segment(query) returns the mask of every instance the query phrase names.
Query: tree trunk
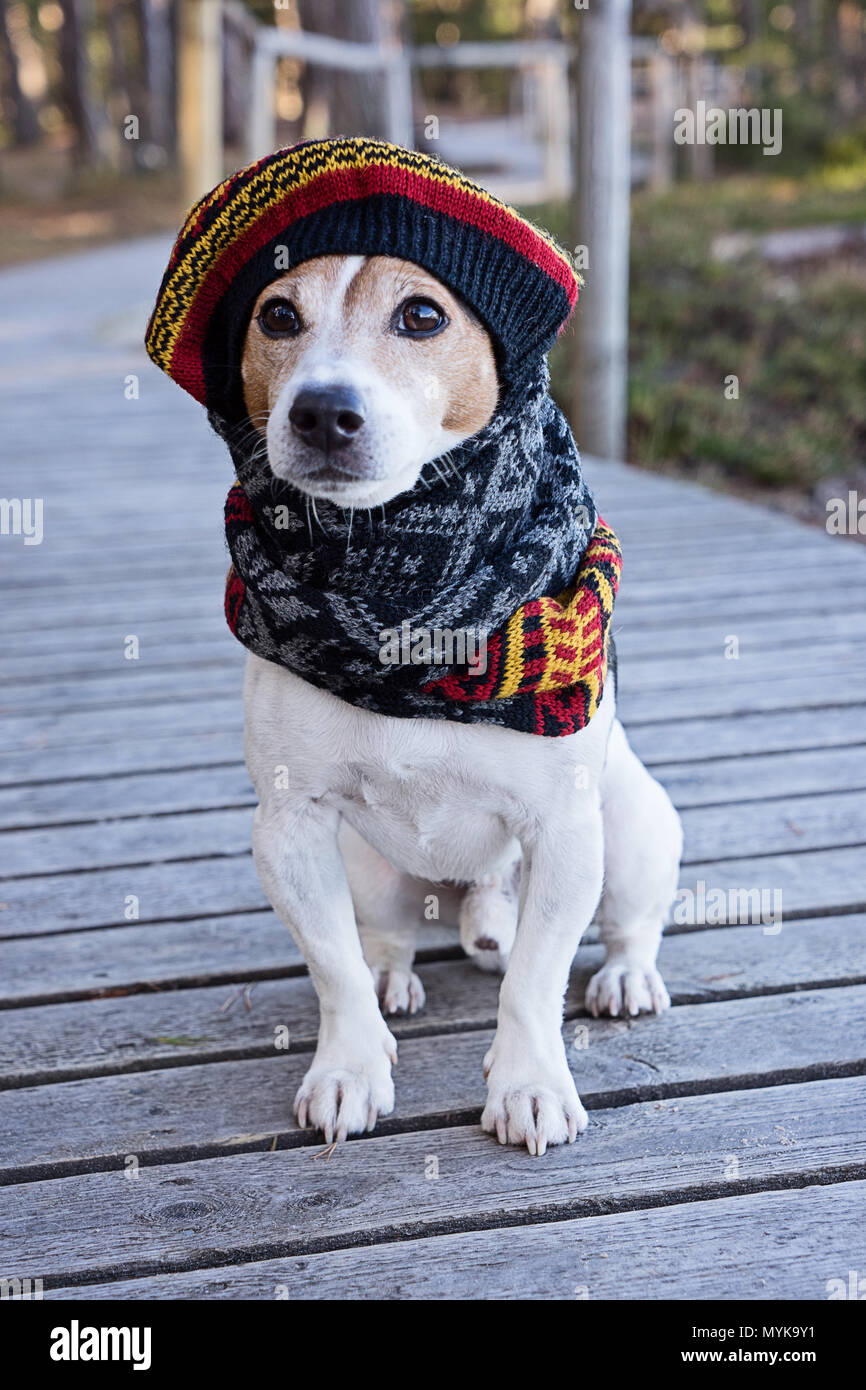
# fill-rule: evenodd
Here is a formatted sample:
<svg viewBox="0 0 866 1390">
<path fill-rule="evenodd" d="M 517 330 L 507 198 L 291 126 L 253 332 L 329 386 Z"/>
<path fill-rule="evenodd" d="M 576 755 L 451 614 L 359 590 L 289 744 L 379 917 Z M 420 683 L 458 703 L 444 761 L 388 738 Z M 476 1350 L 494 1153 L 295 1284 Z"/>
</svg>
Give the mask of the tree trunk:
<svg viewBox="0 0 866 1390">
<path fill-rule="evenodd" d="M 741 0 L 740 9 L 740 18 L 745 37 L 747 43 L 752 43 L 760 36 L 762 25 L 762 8 L 760 0 Z"/>
<path fill-rule="evenodd" d="M 41 131 L 35 106 L 21 88 L 18 67 L 18 59 L 12 44 L 8 24 L 8 0 L 0 0 L 0 58 L 4 71 L 4 85 L 7 95 L 6 105 L 8 118 L 12 128 L 15 146 L 22 146 L 34 143 L 40 138 Z"/>
<path fill-rule="evenodd" d="M 73 159 L 77 165 L 98 164 L 100 155 L 93 113 L 88 96 L 88 68 L 87 35 L 90 5 L 88 0 L 60 0 L 64 19 L 60 34 L 60 58 L 62 77 L 62 100 L 75 136 Z"/>
<path fill-rule="evenodd" d="M 183 176 L 184 200 L 191 205 L 223 178 L 222 66 L 222 12 L 220 0 L 182 0 L 179 9 L 177 70 L 178 78 L 178 149 Z"/>
<path fill-rule="evenodd" d="M 577 314 L 576 408 L 579 444 L 588 453 L 607 459 L 621 459 L 625 456 L 627 367 L 630 194 L 630 111 L 631 77 L 630 34 L 631 0 L 593 0 L 590 8 L 580 14 L 577 87 L 578 107 L 577 227 L 580 244 L 587 249 L 587 284 Z"/>
<path fill-rule="evenodd" d="M 337 72 L 319 67 L 307 67 L 302 85 L 305 114 L 305 133 L 317 136 L 328 134 L 363 135 L 375 138 L 389 138 L 392 129 L 387 84 L 381 71 L 365 73 Z M 398 42 L 402 40 L 405 22 L 405 0 L 354 0 L 348 5 L 340 0 L 298 0 L 299 17 L 304 30 L 364 43 Z"/>
<path fill-rule="evenodd" d="M 142 67 L 146 95 L 145 124 L 146 139 L 158 150 L 160 159 L 166 161 L 172 142 L 172 101 L 171 78 L 172 20 L 169 0 L 135 0 L 135 8 L 141 43 Z"/>
</svg>

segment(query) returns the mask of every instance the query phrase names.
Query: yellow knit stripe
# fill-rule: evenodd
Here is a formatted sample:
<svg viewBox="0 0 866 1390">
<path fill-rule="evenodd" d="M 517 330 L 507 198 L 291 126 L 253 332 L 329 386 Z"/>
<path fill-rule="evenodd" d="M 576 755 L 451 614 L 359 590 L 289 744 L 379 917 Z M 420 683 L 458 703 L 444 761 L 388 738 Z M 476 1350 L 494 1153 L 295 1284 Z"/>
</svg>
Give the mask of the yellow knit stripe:
<svg viewBox="0 0 866 1390">
<path fill-rule="evenodd" d="M 571 266 L 556 243 L 497 198 L 447 167 L 436 165 L 419 155 L 410 158 L 399 146 L 359 141 L 338 144 L 324 160 L 319 146 L 303 147 L 287 156 L 283 163 L 266 167 L 245 185 L 218 215 L 211 227 L 196 240 L 179 263 L 162 293 L 149 335 L 148 350 L 167 369 L 189 308 L 204 277 L 202 268 L 207 268 L 261 216 L 286 190 L 306 187 L 324 173 L 382 165 L 418 173 L 433 182 L 471 194 L 478 201 L 503 210 L 537 234 L 571 272 Z M 202 213 L 201 202 L 190 213 L 180 234 L 182 238 Z M 205 206 L 215 203 L 233 180 L 227 179 L 207 198 Z"/>
<path fill-rule="evenodd" d="M 543 601 L 539 620 L 543 638 L 544 655 L 546 659 L 544 672 L 535 689 L 540 692 L 555 688 L 562 683 L 557 677 L 557 664 L 554 653 L 559 639 L 552 626 L 552 619 L 559 605 L 554 601 L 553 605 Z"/>
<path fill-rule="evenodd" d="M 505 631 L 505 658 L 503 664 L 503 673 L 495 693 L 495 698 L 506 698 L 516 693 L 523 679 L 524 666 L 523 621 L 523 609 L 519 608 L 508 621 Z"/>
<path fill-rule="evenodd" d="M 616 591 L 599 563 L 591 561 L 582 566 L 576 584 L 555 598 L 542 598 L 540 607 L 539 624 L 543 640 L 532 649 L 546 661 L 543 672 L 534 689 L 538 693 L 568 688 L 579 679 L 585 684 L 593 709 L 598 702 L 606 674 L 610 623 Z M 524 643 L 524 609 L 522 606 L 508 621 L 504 631 L 503 672 L 493 698 L 507 698 L 517 693 L 525 677 L 526 651 Z M 577 608 L 591 577 L 597 586 L 601 615 L 603 649 L 597 667 L 584 675 L 579 675 L 590 646 L 598 637 L 598 617 L 594 607 L 587 613 L 578 613 Z M 590 549 L 612 548 L 619 554 L 619 545 L 613 530 L 599 522 L 590 543 Z M 567 660 L 555 655 L 558 645 L 573 647 L 575 656 Z M 573 632 L 565 633 L 553 627 L 553 620 L 564 619 L 573 625 Z"/>
</svg>

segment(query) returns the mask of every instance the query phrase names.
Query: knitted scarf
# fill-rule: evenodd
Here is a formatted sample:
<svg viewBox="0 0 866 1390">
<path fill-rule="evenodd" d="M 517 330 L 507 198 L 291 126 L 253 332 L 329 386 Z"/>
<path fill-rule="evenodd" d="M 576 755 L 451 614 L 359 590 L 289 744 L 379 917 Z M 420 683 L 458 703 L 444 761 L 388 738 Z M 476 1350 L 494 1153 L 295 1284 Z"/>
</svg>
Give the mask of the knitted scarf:
<svg viewBox="0 0 866 1390">
<path fill-rule="evenodd" d="M 436 159 L 375 142 L 342 140 L 300 145 L 234 175 L 193 209 L 176 244 L 148 330 L 147 349 L 158 364 L 208 407 L 211 423 L 229 446 L 238 479 L 226 500 L 226 534 L 232 560 L 224 599 L 229 626 L 245 647 L 358 707 L 390 715 L 491 723 L 549 737 L 573 733 L 588 724 L 601 699 L 608 661 L 609 627 L 622 559 L 614 534 L 598 517 L 568 425 L 549 395 L 546 350 L 577 294 L 564 254 L 521 218 Z M 464 297 L 486 323 L 497 353 L 502 396 L 493 420 L 478 434 L 423 470 L 416 487 L 367 513 L 308 498 L 272 476 L 246 416 L 240 388 L 240 351 L 253 300 L 275 272 L 274 244 L 291 248 L 291 263 L 334 251 L 402 255 L 430 269 Z"/>
</svg>

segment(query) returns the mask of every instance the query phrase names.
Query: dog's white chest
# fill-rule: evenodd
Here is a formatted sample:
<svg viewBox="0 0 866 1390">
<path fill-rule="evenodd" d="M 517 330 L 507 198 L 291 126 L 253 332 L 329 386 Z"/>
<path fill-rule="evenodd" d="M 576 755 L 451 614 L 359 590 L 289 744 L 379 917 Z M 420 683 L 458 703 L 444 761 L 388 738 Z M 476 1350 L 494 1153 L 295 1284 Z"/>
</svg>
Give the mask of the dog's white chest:
<svg viewBox="0 0 866 1390">
<path fill-rule="evenodd" d="M 560 808 L 563 816 L 574 802 L 575 767 L 588 770 L 590 785 L 596 784 L 603 757 L 607 720 L 600 714 L 583 734 L 550 741 L 486 725 L 461 726 L 444 721 L 398 719 L 357 709 L 312 686 L 282 668 L 250 656 L 246 683 L 247 761 L 257 789 L 272 782 L 275 766 L 285 766 L 289 793 L 296 793 L 299 801 L 314 799 L 335 809 L 393 865 L 415 876 L 436 879 L 471 880 L 494 870 L 513 856 L 513 844 L 525 825 Z"/>
<path fill-rule="evenodd" d="M 469 775 L 466 766 L 440 770 L 428 764 L 412 767 L 404 763 L 387 769 L 373 762 L 356 759 L 335 771 L 337 784 L 325 799 L 335 806 L 349 823 L 395 865 L 414 875 L 440 879 L 469 880 L 482 871 L 489 871 L 507 856 L 513 837 L 501 812 L 500 800 L 493 789 Z"/>
</svg>

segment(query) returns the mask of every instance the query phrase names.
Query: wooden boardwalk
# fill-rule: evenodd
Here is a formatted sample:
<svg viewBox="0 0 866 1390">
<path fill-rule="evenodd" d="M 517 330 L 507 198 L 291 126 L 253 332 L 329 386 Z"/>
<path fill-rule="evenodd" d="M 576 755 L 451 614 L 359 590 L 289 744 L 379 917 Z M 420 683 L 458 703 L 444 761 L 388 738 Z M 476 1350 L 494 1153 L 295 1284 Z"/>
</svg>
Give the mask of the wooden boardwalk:
<svg viewBox="0 0 866 1390">
<path fill-rule="evenodd" d="M 0 1278 L 42 1278 L 45 1298 L 826 1298 L 828 1281 L 866 1270 L 863 1228 L 866 1152 L 866 550 L 753 507 L 616 465 L 590 470 L 602 510 L 623 538 L 627 567 L 617 617 L 622 713 L 636 749 L 670 789 L 686 824 L 684 888 L 763 891 L 785 924 L 674 925 L 660 956 L 675 1007 L 661 1019 L 589 1021 L 581 993 L 601 950 L 581 947 L 567 1004 L 565 1039 L 591 1125 L 576 1145 L 537 1158 L 499 1147 L 478 1128 L 484 1092 L 480 1066 L 494 1024 L 498 983 L 461 958 L 454 933 L 431 926 L 421 956 L 428 1008 L 394 1026 L 400 1040 L 396 1111 L 372 1136 L 340 1146 L 330 1159 L 292 1124 L 290 1101 L 315 1045 L 316 1002 L 297 950 L 266 904 L 249 856 L 252 797 L 241 754 L 241 649 L 223 625 L 221 503 L 231 475 L 227 457 L 197 407 L 146 363 L 138 343 L 167 249 L 159 239 L 0 275 L 0 371 L 5 429 L 2 494 L 44 500 L 43 543 L 0 535 L 3 580 L 0 730 L 0 1169 Z M 289 1051 L 273 1045 L 279 1028 L 289 1029 Z"/>
</svg>

